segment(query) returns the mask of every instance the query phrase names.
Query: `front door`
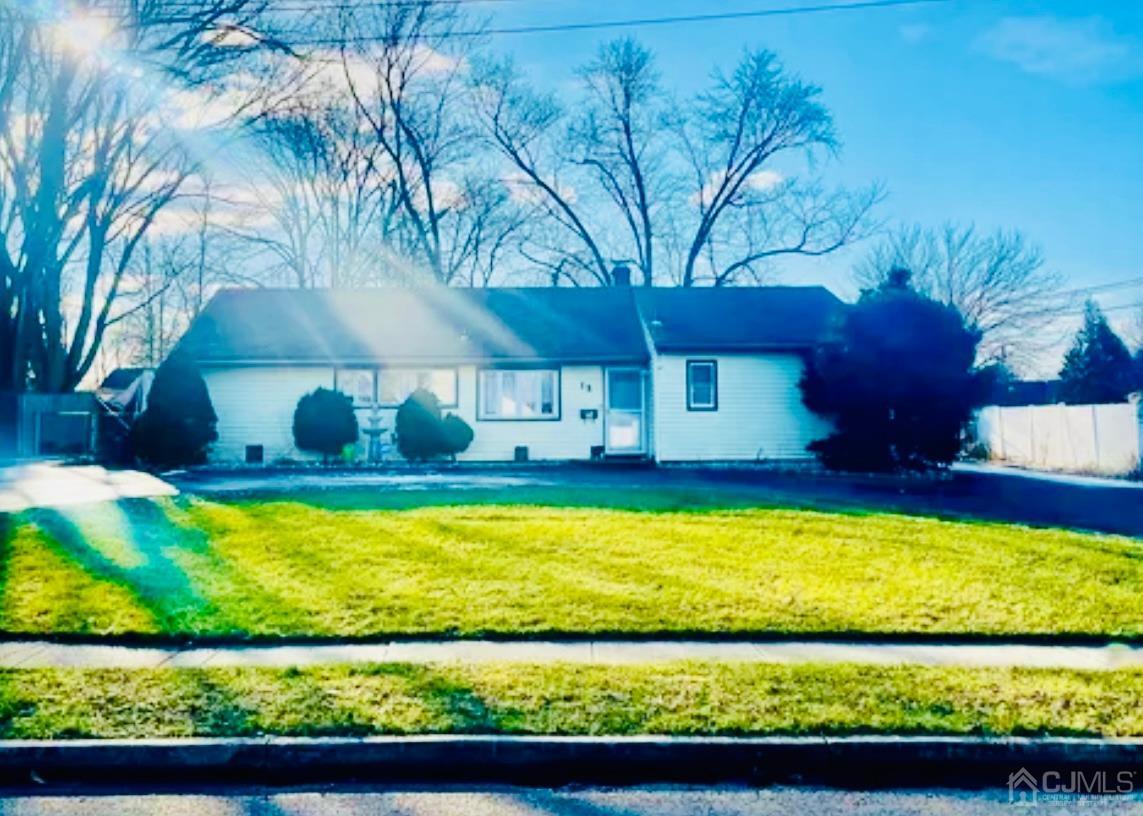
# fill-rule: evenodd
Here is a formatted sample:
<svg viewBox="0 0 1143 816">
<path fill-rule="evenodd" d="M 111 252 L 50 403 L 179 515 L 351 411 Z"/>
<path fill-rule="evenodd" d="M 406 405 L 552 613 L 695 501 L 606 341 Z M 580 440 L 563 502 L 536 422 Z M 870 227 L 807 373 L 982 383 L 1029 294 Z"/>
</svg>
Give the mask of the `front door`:
<svg viewBox="0 0 1143 816">
<path fill-rule="evenodd" d="M 606 370 L 605 401 L 605 452 L 610 455 L 639 455 L 646 453 L 645 400 L 644 375 L 643 369 L 625 368 L 610 368 Z"/>
</svg>

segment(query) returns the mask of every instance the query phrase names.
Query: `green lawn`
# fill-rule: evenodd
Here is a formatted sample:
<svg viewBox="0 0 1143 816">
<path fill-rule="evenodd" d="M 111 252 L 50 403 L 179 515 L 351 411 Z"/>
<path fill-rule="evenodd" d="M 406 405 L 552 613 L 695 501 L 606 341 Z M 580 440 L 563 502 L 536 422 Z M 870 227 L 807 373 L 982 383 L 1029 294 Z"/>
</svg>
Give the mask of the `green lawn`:
<svg viewBox="0 0 1143 816">
<path fill-rule="evenodd" d="M 413 666 L 398 664 L 296 670 L 238 669 L 109 671 L 75 669 L 0 671 L 0 738 L 169 737 L 277 734 L 301 736 L 430 733 L 587 734 L 716 734 L 731 735 L 852 733 L 1143 736 L 1143 671 L 1085 672 L 915 667 L 677 663 L 653 666 L 621 667 L 554 665 Z"/>
<path fill-rule="evenodd" d="M 0 581 L 0 629 L 20 633 L 114 633 L 314 636 L 649 633 L 845 632 L 850 633 L 1057 633 L 1135 636 L 1143 635 L 1143 548 L 1137 540 L 1072 532 L 889 515 L 758 508 L 634 509 L 483 504 L 395 509 L 327 507 L 292 501 L 253 500 L 229 503 L 184 498 L 87 506 L 0 519 L 3 554 Z"/>
</svg>

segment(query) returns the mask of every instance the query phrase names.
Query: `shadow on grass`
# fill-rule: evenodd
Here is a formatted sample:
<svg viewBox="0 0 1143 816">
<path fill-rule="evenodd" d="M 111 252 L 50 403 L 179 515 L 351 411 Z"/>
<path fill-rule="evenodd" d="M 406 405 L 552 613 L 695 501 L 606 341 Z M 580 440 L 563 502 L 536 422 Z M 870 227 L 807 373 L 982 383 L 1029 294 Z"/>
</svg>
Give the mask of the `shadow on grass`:
<svg viewBox="0 0 1143 816">
<path fill-rule="evenodd" d="M 192 673 L 195 700 L 202 702 L 191 707 L 190 714 L 193 732 L 196 736 L 211 737 L 236 736 L 253 736 L 259 732 L 258 713 L 256 709 L 241 703 L 234 692 L 212 678 L 207 672 L 197 670 Z"/>
<path fill-rule="evenodd" d="M 210 546 L 203 531 L 178 525 L 170 518 L 170 508 L 165 504 L 149 500 L 127 500 L 121 502 L 86 505 L 67 509 L 39 509 L 28 511 L 24 517 L 40 528 L 62 554 L 93 576 L 126 588 L 164 630 L 185 628 L 184 623 L 216 614 L 212 606 L 196 589 L 192 580 L 172 556 L 178 549 L 205 552 Z"/>
<path fill-rule="evenodd" d="M 178 675 L 149 673 L 133 679 L 120 670 L 6 670 L 0 672 L 0 738 L 29 739 L 143 738 L 179 735 L 205 737 L 247 736 L 258 733 L 257 710 L 243 704 L 232 691 L 203 671 L 187 670 Z"/>
<path fill-rule="evenodd" d="M 520 712 L 514 709 L 490 704 L 470 686 L 459 682 L 440 669 L 428 665 L 406 664 L 378 664 L 354 669 L 353 674 L 360 676 L 385 676 L 397 678 L 406 684 L 408 693 L 423 704 L 434 724 L 433 730 L 443 733 L 492 734 L 506 732 L 511 720 L 520 716 Z"/>
</svg>

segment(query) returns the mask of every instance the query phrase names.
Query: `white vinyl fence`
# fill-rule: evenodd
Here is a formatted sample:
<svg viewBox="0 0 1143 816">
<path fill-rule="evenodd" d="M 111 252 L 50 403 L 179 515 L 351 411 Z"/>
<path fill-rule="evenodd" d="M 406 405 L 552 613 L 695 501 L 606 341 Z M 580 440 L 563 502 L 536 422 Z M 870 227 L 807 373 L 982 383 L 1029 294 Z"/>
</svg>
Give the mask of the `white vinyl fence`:
<svg viewBox="0 0 1143 816">
<path fill-rule="evenodd" d="M 1007 407 L 991 406 L 981 409 L 977 421 L 977 437 L 987 446 L 991 460 L 1030 468 L 1079 473 L 1124 475 L 1140 467 L 1140 417 L 1135 403 L 1096 405 L 1061 405 Z"/>
</svg>

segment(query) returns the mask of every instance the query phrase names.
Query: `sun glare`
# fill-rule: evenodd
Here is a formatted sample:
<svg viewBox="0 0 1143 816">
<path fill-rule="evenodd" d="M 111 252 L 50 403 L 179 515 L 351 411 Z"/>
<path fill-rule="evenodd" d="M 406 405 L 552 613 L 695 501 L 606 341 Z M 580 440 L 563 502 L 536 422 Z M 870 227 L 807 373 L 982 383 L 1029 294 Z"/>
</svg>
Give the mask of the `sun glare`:
<svg viewBox="0 0 1143 816">
<path fill-rule="evenodd" d="M 111 37 L 112 29 L 108 21 L 91 14 L 77 11 L 69 14 L 57 22 L 54 27 L 55 36 L 59 44 L 71 51 L 83 54 L 93 54 L 105 47 Z"/>
</svg>

